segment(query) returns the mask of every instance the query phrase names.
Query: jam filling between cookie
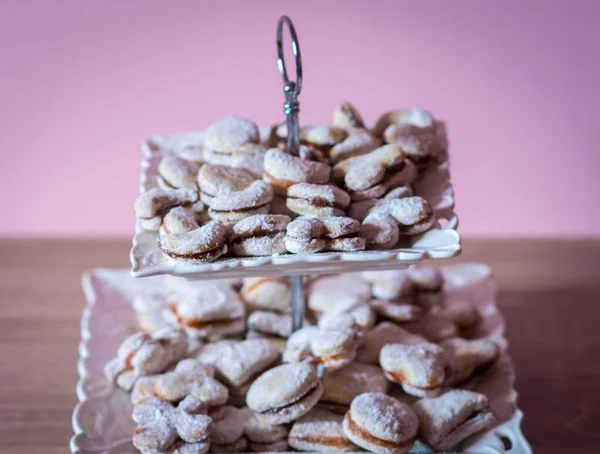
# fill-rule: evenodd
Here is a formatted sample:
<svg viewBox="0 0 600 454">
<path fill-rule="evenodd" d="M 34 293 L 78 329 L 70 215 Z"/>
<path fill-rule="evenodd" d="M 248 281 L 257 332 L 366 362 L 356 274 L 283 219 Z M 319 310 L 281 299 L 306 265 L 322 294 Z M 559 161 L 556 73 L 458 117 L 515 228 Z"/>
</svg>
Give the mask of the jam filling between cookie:
<svg viewBox="0 0 600 454">
<path fill-rule="evenodd" d="M 394 449 L 395 448 L 402 448 L 410 446 L 415 442 L 417 438 L 417 434 L 410 438 L 405 441 L 397 443 L 375 437 L 365 430 L 356 424 L 351 417 L 351 413 L 350 411 L 346 413 L 345 418 L 348 424 L 350 431 L 357 436 L 369 442 L 377 445 L 382 447 Z"/>
<path fill-rule="evenodd" d="M 347 208 L 346 207 L 337 203 L 332 203 L 325 199 L 321 197 L 308 198 L 294 197 L 288 196 L 288 199 L 306 201 L 312 206 L 318 208 L 323 208 L 330 207 L 337 208 L 343 211 Z"/>
<path fill-rule="evenodd" d="M 385 375 L 389 376 L 394 382 L 402 384 L 406 384 L 413 388 L 425 391 L 433 390 L 441 385 L 439 381 L 432 377 L 427 377 L 427 386 L 417 386 L 406 382 L 408 381 L 406 376 L 403 372 L 397 371 L 399 372 L 385 372 Z"/>
<path fill-rule="evenodd" d="M 227 246 L 223 245 L 211 250 L 204 252 L 199 253 L 183 254 L 179 254 L 163 250 L 169 257 L 174 258 L 184 258 L 198 260 L 200 261 L 205 260 L 211 260 L 216 258 L 221 255 L 223 250 Z M 218 255 L 215 257 L 216 254 L 220 254 Z"/>
<path fill-rule="evenodd" d="M 177 323 L 193 329 L 216 328 L 221 328 L 229 325 L 237 321 L 242 319 L 242 317 L 228 318 L 216 319 L 207 321 L 195 320 L 191 320 L 182 318 L 177 311 L 177 302 L 173 301 L 168 303 L 169 310 L 176 316 Z"/>
<path fill-rule="evenodd" d="M 294 439 L 300 442 L 329 446 L 341 448 L 353 447 L 353 443 L 347 439 L 343 437 L 339 437 L 311 436 L 304 436 L 306 437 L 295 436 Z"/>
<path fill-rule="evenodd" d="M 439 439 L 440 441 L 461 429 L 463 425 L 483 414 L 488 413 L 488 407 L 482 407 L 484 408 L 474 410 L 470 413 L 463 419 L 457 423 L 454 427 L 447 431 L 440 434 Z"/>
<path fill-rule="evenodd" d="M 263 204 L 250 207 L 240 208 L 232 208 L 229 210 L 216 210 L 210 207 L 210 211 L 214 213 L 219 213 L 232 214 L 250 212 L 257 210 L 266 206 L 271 202 L 268 202 Z"/>
<path fill-rule="evenodd" d="M 305 394 L 294 399 L 290 402 L 282 406 L 271 408 L 259 413 L 266 415 L 272 415 L 277 413 L 287 408 L 289 408 L 295 405 L 302 400 L 309 397 L 313 393 L 317 390 L 318 386 L 318 380 L 309 388 Z"/>
</svg>

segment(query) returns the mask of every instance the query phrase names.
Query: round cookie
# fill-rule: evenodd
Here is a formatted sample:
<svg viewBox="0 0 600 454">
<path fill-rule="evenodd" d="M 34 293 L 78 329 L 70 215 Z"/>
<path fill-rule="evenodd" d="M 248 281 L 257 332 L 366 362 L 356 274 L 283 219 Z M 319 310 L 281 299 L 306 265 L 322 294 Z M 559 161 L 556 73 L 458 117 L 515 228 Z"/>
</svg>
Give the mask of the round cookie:
<svg viewBox="0 0 600 454">
<path fill-rule="evenodd" d="M 343 426 L 344 433 L 352 442 L 369 451 L 381 454 L 400 454 L 408 452 L 416 440 L 419 422 L 415 412 L 407 405 L 383 393 L 365 393 L 358 396 L 353 400 L 349 410 L 344 417 Z"/>
<path fill-rule="evenodd" d="M 291 422 L 305 414 L 317 403 L 323 392 L 323 386 L 320 382 L 315 368 L 307 363 L 298 363 L 296 364 L 285 364 L 269 370 L 256 379 L 248 391 L 247 398 L 248 407 L 253 410 L 262 421 L 271 424 L 283 424 Z"/>
</svg>

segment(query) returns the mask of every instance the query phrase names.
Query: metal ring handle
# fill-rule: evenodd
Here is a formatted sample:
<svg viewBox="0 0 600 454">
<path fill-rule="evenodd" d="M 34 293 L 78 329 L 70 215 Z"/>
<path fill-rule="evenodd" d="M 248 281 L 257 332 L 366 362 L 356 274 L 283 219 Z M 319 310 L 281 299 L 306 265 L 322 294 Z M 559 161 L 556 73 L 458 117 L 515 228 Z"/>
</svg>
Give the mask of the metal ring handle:
<svg viewBox="0 0 600 454">
<path fill-rule="evenodd" d="M 277 28 L 278 67 L 286 86 L 290 86 L 288 89 L 293 87 L 293 91 L 296 96 L 299 96 L 302 86 L 302 62 L 300 49 L 294 25 L 288 16 L 281 16 L 278 21 Z M 296 81 L 290 81 L 287 73 L 284 56 L 283 47 L 283 28 L 284 24 L 287 24 L 291 36 L 292 44 L 292 51 L 295 59 L 296 75 Z"/>
</svg>

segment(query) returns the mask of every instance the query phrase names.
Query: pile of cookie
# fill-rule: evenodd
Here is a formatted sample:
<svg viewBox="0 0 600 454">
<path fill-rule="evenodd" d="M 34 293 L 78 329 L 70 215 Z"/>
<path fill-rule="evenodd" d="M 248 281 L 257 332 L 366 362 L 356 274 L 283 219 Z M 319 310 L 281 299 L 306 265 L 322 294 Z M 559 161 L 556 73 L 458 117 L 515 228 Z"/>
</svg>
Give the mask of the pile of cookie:
<svg viewBox="0 0 600 454">
<path fill-rule="evenodd" d="M 442 274 L 432 267 L 402 271 L 322 276 L 306 279 L 307 299 L 306 320 L 302 329 L 291 333 L 291 283 L 285 278 L 254 278 L 241 281 L 184 282 L 161 294 L 140 294 L 134 306 L 138 312 L 141 331 L 124 340 L 116 355 L 105 367 L 106 377 L 131 396 L 135 429 L 132 443 L 143 453 L 277 452 L 293 449 L 300 451 L 358 451 L 362 449 L 383 454 L 406 453 L 417 441 L 439 451 L 449 450 L 473 434 L 489 427 L 495 421 L 486 396 L 473 391 L 484 371 L 497 361 L 501 349 L 491 340 L 479 336 L 482 316 L 471 304 L 446 304 Z"/>
<path fill-rule="evenodd" d="M 175 150 L 156 148 L 163 155 L 158 167 L 157 186 L 140 195 L 134 206 L 139 228 L 159 232 L 158 245 L 170 263 L 199 263 L 212 261 L 227 254 L 235 256 L 260 256 L 289 253 L 300 254 L 328 251 L 355 251 L 393 248 L 402 237 L 423 233 L 434 225 L 435 219 L 428 201 L 414 194 L 412 185 L 426 168 L 447 159 L 447 143 L 443 124 L 421 109 L 407 109 L 388 112 L 379 119 L 373 128 L 367 128 L 356 108 L 344 101 L 334 111 L 332 123 L 301 127 L 299 157 L 286 152 L 287 129 L 284 124 L 262 129 L 248 119 L 232 116 L 212 124 L 204 131 L 201 143 Z"/>
</svg>

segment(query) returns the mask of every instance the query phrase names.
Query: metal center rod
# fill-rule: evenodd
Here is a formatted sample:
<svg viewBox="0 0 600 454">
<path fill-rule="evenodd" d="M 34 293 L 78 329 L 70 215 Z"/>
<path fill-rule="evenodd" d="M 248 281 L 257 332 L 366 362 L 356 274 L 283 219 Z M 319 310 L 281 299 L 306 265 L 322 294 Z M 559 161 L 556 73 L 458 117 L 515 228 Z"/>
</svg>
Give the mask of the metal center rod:
<svg viewBox="0 0 600 454">
<path fill-rule="evenodd" d="M 299 107 L 298 96 L 302 87 L 302 60 L 298 40 L 294 26 L 291 20 L 286 15 L 279 18 L 277 26 L 277 37 L 278 67 L 283 79 L 285 96 L 284 111 L 286 115 L 287 135 L 287 151 L 294 156 L 299 156 L 299 119 L 298 121 Z M 292 328 L 294 332 L 302 327 L 304 318 L 304 308 L 305 302 L 302 276 L 291 276 L 292 293 Z M 286 23 L 291 37 L 292 50 L 295 62 L 296 78 L 295 82 L 289 79 L 286 67 L 283 48 L 283 28 Z"/>
</svg>

